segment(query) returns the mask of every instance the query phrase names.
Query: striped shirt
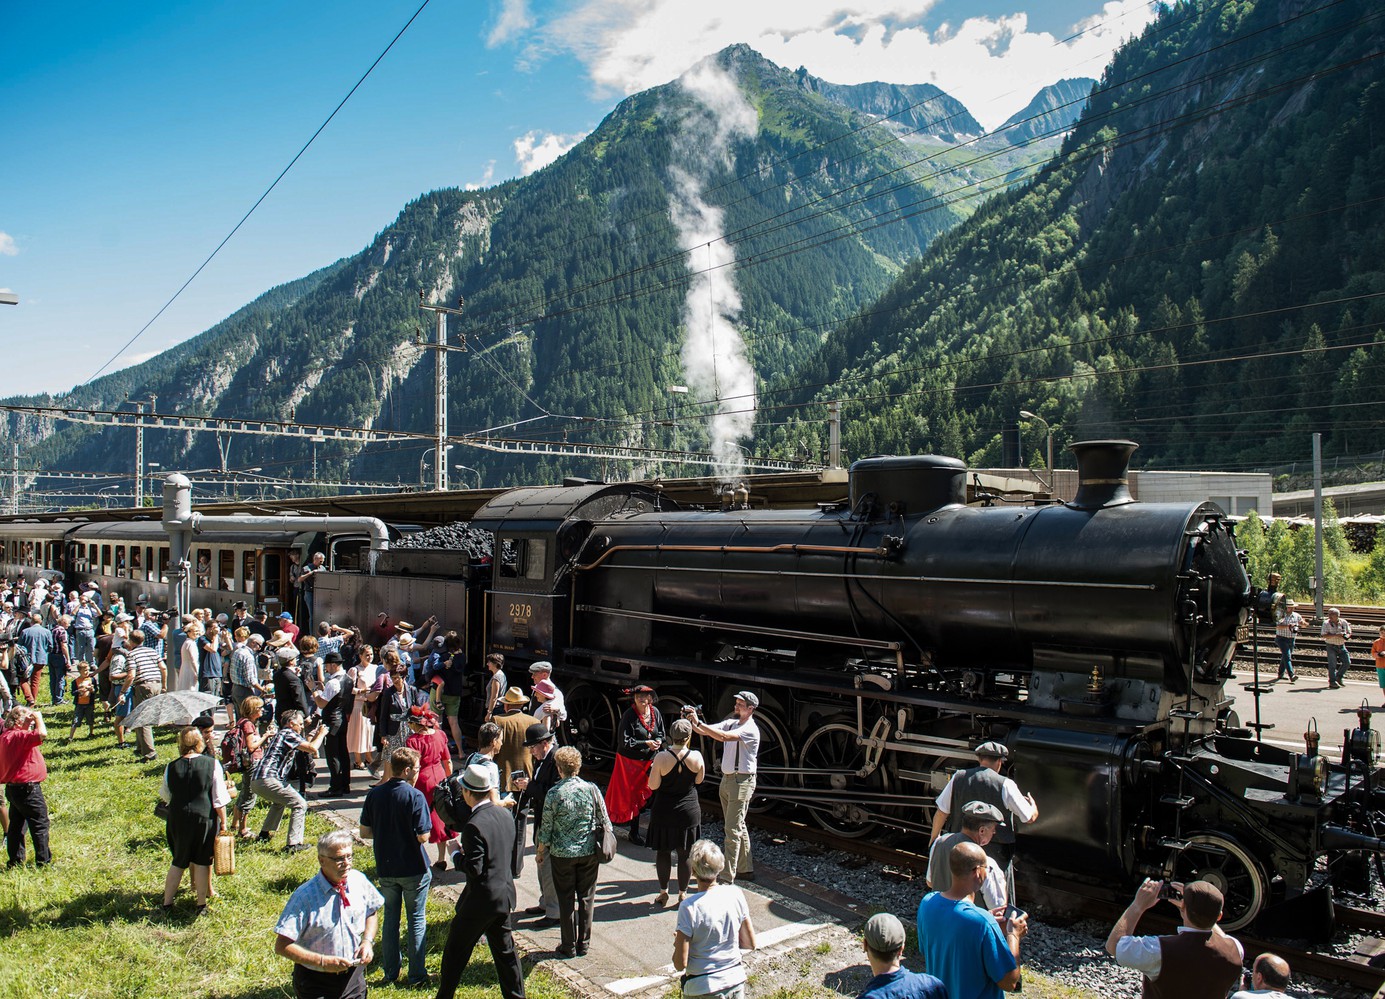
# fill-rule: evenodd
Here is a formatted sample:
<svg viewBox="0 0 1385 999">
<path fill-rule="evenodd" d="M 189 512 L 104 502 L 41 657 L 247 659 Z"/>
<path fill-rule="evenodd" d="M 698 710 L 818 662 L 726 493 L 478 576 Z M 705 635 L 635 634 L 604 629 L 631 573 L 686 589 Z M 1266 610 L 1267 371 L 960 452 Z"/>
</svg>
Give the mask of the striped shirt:
<svg viewBox="0 0 1385 999">
<path fill-rule="evenodd" d="M 127 665 L 133 676 L 132 684 L 150 683 L 161 687 L 163 682 L 163 661 L 156 651 L 146 644 L 130 650 L 127 656 Z"/>
<path fill-rule="evenodd" d="M 265 744 L 261 760 L 254 768 L 251 777 L 255 780 L 270 779 L 285 781 L 297 748 L 306 741 L 293 729 L 285 727 L 278 730 Z"/>
</svg>

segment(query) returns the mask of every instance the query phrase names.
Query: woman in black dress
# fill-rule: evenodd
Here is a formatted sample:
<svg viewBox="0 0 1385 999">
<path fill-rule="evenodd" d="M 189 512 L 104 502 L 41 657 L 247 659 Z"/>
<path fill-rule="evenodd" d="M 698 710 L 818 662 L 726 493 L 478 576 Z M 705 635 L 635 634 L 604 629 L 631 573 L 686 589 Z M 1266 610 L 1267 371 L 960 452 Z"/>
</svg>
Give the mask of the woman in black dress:
<svg viewBox="0 0 1385 999">
<path fill-rule="evenodd" d="M 165 828 L 172 859 L 165 881 L 162 905 L 165 912 L 171 910 L 185 872 L 190 868 L 198 915 L 205 911 L 210 887 L 210 876 L 216 835 L 225 828 L 225 808 L 214 806 L 214 800 L 225 800 L 225 789 L 216 760 L 202 753 L 206 745 L 197 727 L 188 726 L 180 730 L 178 742 L 181 755 L 166 768 L 159 796 L 170 806 Z"/>
<path fill-rule="evenodd" d="M 608 814 L 614 825 L 628 825 L 630 842 L 639 846 L 645 842 L 639 833 L 639 817 L 645 809 L 650 796 L 648 778 L 652 759 L 662 746 L 665 735 L 664 718 L 654 705 L 654 689 L 646 685 L 639 685 L 632 689 L 633 703 L 623 714 L 618 724 L 616 754 L 605 796 Z"/>
<path fill-rule="evenodd" d="M 648 845 L 656 851 L 656 874 L 660 890 L 654 904 L 664 906 L 668 901 L 672 854 L 677 853 L 678 902 L 684 901 L 690 880 L 689 853 L 692 845 L 700 836 L 700 805 L 697 788 L 705 779 L 705 762 L 700 752 L 689 748 L 693 727 L 687 719 L 679 718 L 669 727 L 669 744 L 655 756 L 647 782 L 653 793 Z"/>
</svg>

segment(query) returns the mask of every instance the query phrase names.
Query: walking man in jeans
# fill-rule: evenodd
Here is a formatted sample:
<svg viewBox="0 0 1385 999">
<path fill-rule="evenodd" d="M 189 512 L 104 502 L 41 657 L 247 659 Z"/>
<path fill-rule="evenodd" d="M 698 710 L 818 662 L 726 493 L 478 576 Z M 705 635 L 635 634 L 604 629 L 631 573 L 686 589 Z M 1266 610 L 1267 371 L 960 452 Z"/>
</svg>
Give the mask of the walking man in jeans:
<svg viewBox="0 0 1385 999">
<path fill-rule="evenodd" d="M 737 878 L 748 881 L 755 881 L 751 851 L 751 844 L 746 819 L 756 785 L 760 732 L 753 718 L 760 701 L 754 692 L 743 690 L 735 695 L 733 717 L 713 726 L 698 719 L 695 711 L 689 711 L 689 718 L 696 732 L 722 743 L 722 775 L 719 794 L 723 815 L 725 843 L 724 852 L 726 865 L 722 877 L 725 882 L 734 883 Z"/>
<path fill-rule="evenodd" d="M 392 778 L 366 794 L 360 821 L 361 838 L 373 840 L 376 863 L 376 886 L 383 897 L 383 937 L 380 954 L 384 985 L 394 984 L 401 970 L 400 935 L 401 904 L 407 918 L 408 985 L 413 988 L 429 983 L 425 964 L 426 902 L 432 879 L 426 849 L 432 827 L 429 807 L 424 795 L 413 786 L 419 772 L 419 753 L 410 747 L 395 750 L 388 761 Z"/>
<path fill-rule="evenodd" d="M 1349 664 L 1349 654 L 1345 643 L 1353 636 L 1351 626 L 1347 620 L 1341 617 L 1339 608 L 1332 607 L 1327 610 L 1327 615 L 1321 626 L 1321 635 L 1326 646 L 1329 686 L 1330 690 L 1342 686 Z"/>
</svg>

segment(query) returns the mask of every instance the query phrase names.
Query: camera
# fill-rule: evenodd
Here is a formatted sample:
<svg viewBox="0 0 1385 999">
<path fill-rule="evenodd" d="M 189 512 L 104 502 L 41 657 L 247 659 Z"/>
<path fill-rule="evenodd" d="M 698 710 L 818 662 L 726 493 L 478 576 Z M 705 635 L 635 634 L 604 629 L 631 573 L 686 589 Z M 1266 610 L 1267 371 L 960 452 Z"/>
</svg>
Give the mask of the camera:
<svg viewBox="0 0 1385 999">
<path fill-rule="evenodd" d="M 1183 892 L 1171 883 L 1167 881 L 1161 886 L 1158 897 L 1160 900 L 1181 901 L 1183 897 Z"/>
<path fill-rule="evenodd" d="M 699 704 L 684 704 L 680 710 L 681 716 L 686 717 L 696 714 L 700 716 L 705 716 L 705 711 L 703 705 Z"/>
</svg>

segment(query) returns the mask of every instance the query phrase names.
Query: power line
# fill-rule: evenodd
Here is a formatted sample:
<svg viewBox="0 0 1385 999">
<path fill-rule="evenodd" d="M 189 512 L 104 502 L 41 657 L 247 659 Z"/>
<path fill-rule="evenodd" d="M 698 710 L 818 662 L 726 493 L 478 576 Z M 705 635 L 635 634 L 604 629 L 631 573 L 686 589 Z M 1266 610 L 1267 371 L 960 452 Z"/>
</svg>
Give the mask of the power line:
<svg viewBox="0 0 1385 999">
<path fill-rule="evenodd" d="M 427 6 L 430 0 L 424 1 L 350 90 L 272 182 L 229 232 L 190 276 L 143 326 L 109 359 L 82 384 L 89 384 L 109 367 L 146 332 L 210 263 L 243 225 L 324 130 L 345 104 L 363 84 L 373 71 Z"/>
</svg>

